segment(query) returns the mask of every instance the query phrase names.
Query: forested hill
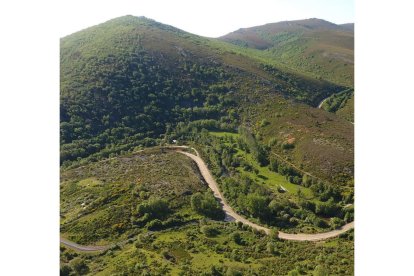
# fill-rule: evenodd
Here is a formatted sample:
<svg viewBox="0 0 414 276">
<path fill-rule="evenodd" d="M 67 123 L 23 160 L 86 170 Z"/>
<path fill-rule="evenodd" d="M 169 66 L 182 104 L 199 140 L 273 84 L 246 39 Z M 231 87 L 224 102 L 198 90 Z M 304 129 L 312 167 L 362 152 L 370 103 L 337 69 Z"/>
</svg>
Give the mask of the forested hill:
<svg viewBox="0 0 414 276">
<path fill-rule="evenodd" d="M 314 76 L 322 78 L 336 83 L 353 87 L 354 53 L 354 23 L 338 25 L 321 19 L 312 18 L 307 20 L 286 21 L 248 28 L 239 29 L 220 38 L 221 40 L 235 44 L 243 47 L 257 49 L 266 52 L 268 57 L 287 66 Z"/>
<path fill-rule="evenodd" d="M 287 135 L 275 129 L 285 126 L 292 130 L 291 115 L 301 122 L 307 111 L 294 115 L 297 105 L 302 109 L 317 113 L 311 121 L 305 123 L 315 125 L 314 120 L 325 121 L 324 114 L 313 110 L 323 98 L 345 89 L 344 87 L 278 66 L 252 51 L 247 51 L 241 47 L 215 39 L 200 37 L 144 17 L 124 16 L 61 38 L 61 160 L 63 164 L 89 156 L 93 161 L 121 151 L 130 150 L 137 146 L 151 146 L 159 143 L 171 133 L 175 132 L 178 126 L 192 128 L 236 131 L 238 126 L 244 124 L 253 130 L 264 110 L 272 111 L 262 105 L 276 103 L 281 106 L 279 110 L 272 110 L 273 115 L 277 112 L 284 125 L 276 126 L 271 121 L 271 136 Z M 343 143 L 342 148 L 348 148 L 353 142 L 349 127 L 340 118 L 332 117 L 328 122 L 339 129 L 335 144 Z M 325 162 L 342 166 L 342 161 L 330 160 L 330 152 Z M 306 153 L 307 147 L 298 155 L 292 150 L 289 155 L 309 157 Z M 323 156 L 327 149 L 323 149 L 322 153 L 313 149 L 309 154 Z M 352 161 L 352 153 L 346 156 L 346 164 Z M 319 127 L 317 135 L 323 135 L 323 129 Z M 326 174 L 330 171 L 320 169 Z"/>
</svg>

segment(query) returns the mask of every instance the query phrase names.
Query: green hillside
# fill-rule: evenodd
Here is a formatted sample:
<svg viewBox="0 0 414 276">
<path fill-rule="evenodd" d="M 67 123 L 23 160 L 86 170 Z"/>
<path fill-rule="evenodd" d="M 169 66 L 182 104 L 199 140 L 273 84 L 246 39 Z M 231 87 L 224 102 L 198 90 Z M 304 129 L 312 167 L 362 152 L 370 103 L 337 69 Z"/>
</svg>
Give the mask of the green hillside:
<svg viewBox="0 0 414 276">
<path fill-rule="evenodd" d="M 296 101 L 316 106 L 322 99 L 345 88 L 323 81 L 317 80 L 276 67 L 273 63 L 265 64 L 262 58 L 233 45 L 193 35 L 146 18 L 129 16 L 124 16 L 84 30 L 61 39 L 61 162 L 66 166 L 75 161 L 86 157 L 96 160 L 141 146 L 152 146 L 162 141 L 167 133 L 181 123 L 197 122 L 197 127 L 234 130 L 253 115 L 245 112 L 268 101 L 277 102 L 284 102 L 288 108 Z M 283 110 L 274 110 L 282 114 Z"/>
<path fill-rule="evenodd" d="M 220 38 L 221 40 L 235 44 L 244 47 L 256 49 L 266 52 L 266 55 L 277 62 L 285 65 L 300 72 L 305 72 L 313 77 L 325 79 L 346 86 L 353 87 L 354 55 L 354 24 L 349 24 L 337 25 L 324 20 L 312 18 L 304 20 L 278 22 L 255 27 L 240 29 L 234 32 L 228 34 Z"/>
<path fill-rule="evenodd" d="M 193 162 L 181 154 L 153 148 L 74 168 L 61 170 L 61 236 L 82 244 L 98 244 L 105 245 L 120 242 L 101 253 L 81 253 L 61 245 L 61 275 L 204 275 L 272 275 L 286 275 L 291 271 L 299 271 L 309 273 L 322 269 L 328 273 L 351 275 L 353 262 L 353 233 L 349 232 L 337 238 L 316 243 L 283 241 L 262 234 L 239 224 L 211 219 L 210 214 L 199 213 L 194 208 L 196 195 L 204 195 L 204 208 L 211 206 L 210 211 L 217 207 L 217 202 L 205 199 L 212 197 Z"/>
<path fill-rule="evenodd" d="M 329 112 L 336 113 L 340 117 L 345 119 L 351 122 L 354 122 L 354 89 L 349 89 L 333 95 L 327 98 L 322 104 L 321 108 Z"/>
<path fill-rule="evenodd" d="M 317 233 L 329 231 L 353 221 L 354 179 L 354 130 L 349 121 L 353 113 L 353 73 L 350 63 L 340 68 L 337 57 L 326 63 L 324 54 L 351 51 L 353 61 L 353 36 L 350 25 L 342 26 L 319 20 L 269 24 L 267 32 L 245 30 L 233 33 L 248 44 L 198 36 L 144 17 L 123 16 L 61 38 L 60 45 L 60 87 L 61 237 L 83 245 L 104 245 L 120 243 L 98 253 L 79 253 L 65 246 L 61 246 L 61 275 L 307 275 L 353 275 L 353 231 L 321 242 L 291 242 L 277 239 L 273 232 L 279 230 L 288 233 Z M 222 207 L 212 194 L 195 163 L 185 156 L 161 146 L 172 144 L 195 147 L 207 165 L 227 202 L 236 212 L 252 222 L 272 229 L 269 236 L 244 225 L 224 221 Z M 317 108 L 319 103 L 326 98 L 326 110 Z M 287 46 L 283 51 L 284 58 L 278 57 L 277 49 Z M 295 42 L 309 50 L 297 51 Z M 313 53 L 315 61 L 303 61 Z M 330 32 L 337 37 L 329 41 Z"/>
</svg>

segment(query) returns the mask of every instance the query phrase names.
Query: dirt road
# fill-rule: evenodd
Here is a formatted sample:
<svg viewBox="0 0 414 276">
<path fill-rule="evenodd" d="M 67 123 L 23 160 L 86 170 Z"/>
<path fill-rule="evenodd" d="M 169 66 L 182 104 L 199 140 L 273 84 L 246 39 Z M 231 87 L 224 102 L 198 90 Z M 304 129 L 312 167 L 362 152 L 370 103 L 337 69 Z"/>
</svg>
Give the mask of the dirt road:
<svg viewBox="0 0 414 276">
<path fill-rule="evenodd" d="M 195 151 L 196 155 L 182 150 L 191 148 L 185 146 L 169 146 L 164 148 L 174 150 L 185 155 L 194 160 L 198 167 L 201 174 L 211 190 L 213 191 L 214 195 L 219 201 L 225 213 L 225 221 L 239 221 L 246 225 L 248 225 L 255 229 L 263 231 L 267 234 L 270 234 L 270 229 L 252 222 L 238 214 L 229 206 L 220 191 L 217 184 L 204 161 L 200 157 L 198 152 L 192 148 Z M 338 229 L 329 232 L 313 234 L 290 234 L 279 231 L 278 236 L 280 239 L 300 241 L 316 241 L 335 237 L 353 228 L 354 228 L 354 222 L 351 222 Z M 68 247 L 81 252 L 97 252 L 106 250 L 114 246 L 113 244 L 101 246 L 92 246 L 80 245 L 63 238 L 60 238 L 60 242 Z M 124 241 L 117 244 L 124 244 L 128 241 Z"/>
<path fill-rule="evenodd" d="M 207 183 L 210 189 L 213 191 L 214 195 L 219 201 L 221 205 L 226 214 L 226 221 L 239 221 L 256 229 L 264 231 L 268 234 L 270 233 L 270 229 L 261 226 L 251 222 L 243 217 L 239 215 L 229 206 L 220 192 L 217 184 L 204 162 L 200 157 L 187 152 L 181 151 L 177 151 L 189 157 L 195 161 L 204 179 Z"/>
<path fill-rule="evenodd" d="M 279 235 L 277 236 L 281 239 L 289 240 L 302 241 L 315 241 L 322 240 L 338 236 L 339 235 L 348 231 L 349 230 L 354 228 L 354 222 L 351 222 L 335 230 L 323 233 L 311 234 L 292 234 L 281 232 L 279 230 Z"/>
<path fill-rule="evenodd" d="M 323 99 L 318 106 L 319 109 L 321 109 L 321 108 L 324 103 L 329 97 L 328 97 L 324 99 Z"/>
<path fill-rule="evenodd" d="M 203 177 L 208 184 L 210 188 L 213 192 L 215 197 L 219 200 L 226 214 L 226 219 L 232 221 L 232 220 L 239 221 L 256 229 L 261 230 L 268 234 L 270 233 L 270 229 L 259 225 L 252 222 L 241 216 L 234 211 L 227 203 L 225 199 L 220 192 L 217 184 L 203 160 L 199 156 L 177 149 L 178 152 L 183 154 L 189 157 L 195 161 Z M 314 241 L 326 239 L 334 237 L 339 235 L 353 228 L 354 228 L 354 222 L 351 222 L 338 229 L 329 232 L 313 234 L 292 234 L 286 233 L 279 231 L 278 237 L 281 239 L 301 241 Z"/>
<path fill-rule="evenodd" d="M 112 245 L 98 246 L 88 246 L 80 245 L 71 241 L 68 240 L 61 237 L 60 240 L 60 242 L 68 247 L 77 251 L 86 252 L 96 252 L 103 251 L 112 247 Z"/>
</svg>

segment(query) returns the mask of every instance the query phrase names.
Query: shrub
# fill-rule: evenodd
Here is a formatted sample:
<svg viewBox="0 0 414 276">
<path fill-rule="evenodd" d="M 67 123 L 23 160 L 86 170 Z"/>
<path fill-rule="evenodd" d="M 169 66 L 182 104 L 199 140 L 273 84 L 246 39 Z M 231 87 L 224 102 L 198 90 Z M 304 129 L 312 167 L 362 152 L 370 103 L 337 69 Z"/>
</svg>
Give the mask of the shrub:
<svg viewBox="0 0 414 276">
<path fill-rule="evenodd" d="M 268 242 L 266 246 L 266 250 L 269 254 L 273 254 L 272 255 L 276 253 L 275 248 L 275 247 L 274 243 L 270 242 Z"/>
<path fill-rule="evenodd" d="M 161 199 L 151 199 L 147 202 L 142 203 L 137 206 L 137 212 L 139 216 L 146 216 L 148 221 L 149 220 L 155 218 L 162 218 L 169 214 L 170 210 L 168 204 L 165 200 Z"/>
<path fill-rule="evenodd" d="M 248 194 L 246 198 L 246 208 L 247 210 L 252 216 L 262 218 L 260 219 L 265 219 L 268 215 L 268 208 L 269 201 L 267 197 L 262 196 L 255 194 Z"/>
<path fill-rule="evenodd" d="M 237 244 L 242 245 L 243 243 L 243 241 L 241 237 L 240 232 L 237 231 L 230 234 L 230 239 L 234 241 Z"/>
<path fill-rule="evenodd" d="M 203 194 L 199 193 L 194 194 L 191 198 L 191 205 L 194 210 L 198 213 L 210 218 L 218 220 L 220 220 L 224 219 L 225 215 L 224 211 L 222 210 L 221 206 L 217 200 L 214 197 L 211 192 L 207 191 L 207 192 Z"/>
<path fill-rule="evenodd" d="M 235 269 L 235 268 L 230 267 L 227 269 L 226 276 L 242 276 L 243 274 L 242 272 Z"/>
<path fill-rule="evenodd" d="M 79 258 L 75 258 L 71 263 L 71 264 L 73 268 L 78 274 L 83 275 L 88 273 L 89 269 L 84 260 Z"/>
<path fill-rule="evenodd" d="M 315 210 L 316 214 L 321 215 L 326 217 L 333 216 L 337 215 L 340 210 L 340 208 L 334 203 L 333 198 L 330 198 L 327 202 L 323 203 L 324 202 L 316 204 L 316 206 Z"/>
<path fill-rule="evenodd" d="M 282 149 L 286 150 L 293 149 L 295 147 L 293 143 L 284 142 L 284 144 L 283 142 L 281 146 L 282 148 Z"/>
<path fill-rule="evenodd" d="M 269 140 L 268 145 L 270 147 L 275 146 L 277 144 L 277 140 L 276 137 L 273 137 Z"/>
<path fill-rule="evenodd" d="M 162 222 L 158 219 L 154 219 L 156 220 L 153 220 L 148 223 L 147 224 L 148 229 L 151 230 L 157 230 L 161 229 L 163 225 L 162 226 Z"/>
<path fill-rule="evenodd" d="M 304 209 L 308 210 L 312 212 L 315 212 L 316 204 L 312 202 L 307 200 L 300 200 L 299 203 L 300 206 Z"/>
<path fill-rule="evenodd" d="M 260 127 L 264 127 L 270 124 L 270 122 L 268 120 L 264 119 L 262 121 L 261 119 L 260 126 Z"/>
<path fill-rule="evenodd" d="M 70 275 L 72 271 L 71 267 L 67 265 L 63 265 L 60 269 L 60 275 L 63 276 L 68 276 Z"/>
<path fill-rule="evenodd" d="M 201 227 L 201 232 L 207 237 L 213 237 L 218 235 L 219 233 L 218 229 L 217 229 L 213 226 L 205 225 Z"/>
<path fill-rule="evenodd" d="M 313 224 L 317 227 L 323 228 L 327 228 L 329 225 L 326 223 L 327 222 L 317 217 L 316 216 L 313 220 Z"/>
<path fill-rule="evenodd" d="M 277 230 L 275 229 L 271 229 L 270 232 L 269 236 L 274 240 L 278 240 L 279 239 L 278 234 L 279 234 Z"/>
<path fill-rule="evenodd" d="M 327 270 L 324 266 L 320 265 L 318 265 L 313 272 L 312 276 L 328 276 L 329 274 Z"/>
<path fill-rule="evenodd" d="M 339 218 L 335 217 L 333 218 L 331 218 L 330 221 L 330 226 L 334 229 L 338 228 L 344 225 L 345 223 L 344 221 Z"/>
<path fill-rule="evenodd" d="M 288 272 L 288 276 L 300 276 L 301 275 L 298 269 L 293 269 L 295 270 L 292 270 Z"/>
<path fill-rule="evenodd" d="M 232 260 L 237 261 L 241 261 L 241 255 L 239 250 L 237 249 L 233 249 L 233 250 L 230 257 L 231 257 Z M 231 275 L 233 275 L 232 273 Z"/>
</svg>

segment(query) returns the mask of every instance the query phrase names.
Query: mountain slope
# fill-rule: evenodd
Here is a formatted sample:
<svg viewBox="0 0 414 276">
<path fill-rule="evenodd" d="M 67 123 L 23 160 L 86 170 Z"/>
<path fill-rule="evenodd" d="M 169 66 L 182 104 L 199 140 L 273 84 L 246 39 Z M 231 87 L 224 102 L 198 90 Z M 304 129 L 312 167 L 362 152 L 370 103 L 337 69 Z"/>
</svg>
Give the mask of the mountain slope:
<svg viewBox="0 0 414 276">
<path fill-rule="evenodd" d="M 292 120 L 296 120 L 311 130 L 307 135 L 313 138 L 323 136 L 340 142 L 340 146 L 327 149 L 315 144 L 311 147 L 301 147 L 302 139 L 297 139 L 297 149 L 302 149 L 301 155 L 309 153 L 326 161 L 309 164 L 309 170 L 317 172 L 326 171 L 319 176 L 333 179 L 336 173 L 330 174 L 327 165 L 337 167 L 337 171 L 346 171 L 349 179 L 353 174 L 353 160 L 351 154 L 337 160 L 333 156 L 342 155 L 336 151 L 353 146 L 353 129 L 340 118 L 330 117 L 330 122 L 338 125 L 338 139 L 326 134 L 330 129 L 314 128 L 315 118 L 309 119 L 306 110 L 314 114 L 312 106 L 316 107 L 321 100 L 346 88 L 321 80 L 316 80 L 271 64 L 266 64 L 260 57 L 237 46 L 212 39 L 203 38 L 146 18 L 127 16 L 117 18 L 61 39 L 61 162 L 67 165 L 85 157 L 96 160 L 138 147 L 155 145 L 164 141 L 164 134 L 172 131 L 180 124 L 209 129 L 236 130 L 241 123 L 253 130 L 267 112 L 277 113 L 284 118 L 283 125 L 275 125 L 271 122 L 270 128 L 291 127 Z M 281 153 L 290 157 L 298 167 L 303 161 L 299 156 L 290 151 Z M 275 103 L 273 110 L 262 106 L 270 103 Z M 305 111 L 295 111 L 298 105 Z M 298 136 L 305 134 L 298 131 Z M 274 133 L 278 138 L 281 133 Z"/>
<path fill-rule="evenodd" d="M 340 26 L 345 29 L 349 31 L 355 32 L 354 31 L 354 23 L 348 23 L 344 24 L 341 24 Z"/>
<path fill-rule="evenodd" d="M 173 130 L 179 123 L 188 124 L 195 121 L 199 127 L 235 130 L 248 114 L 244 112 L 245 108 L 266 101 L 287 101 L 289 106 L 298 101 L 316 106 L 320 100 L 345 88 L 325 81 L 317 80 L 264 63 L 262 59 L 255 55 L 239 51 L 240 47 L 210 39 L 199 37 L 143 17 L 124 16 L 84 30 L 61 39 L 61 162 L 65 163 L 89 156 L 94 160 L 107 157 L 122 150 L 129 150 L 138 146 L 150 146 L 159 143 L 163 138 L 164 133 Z M 342 124 L 341 120 L 336 120 L 336 124 Z"/>
<path fill-rule="evenodd" d="M 326 99 L 323 103 L 321 107 L 323 109 L 329 112 L 331 112 L 335 113 L 340 117 L 345 119 L 351 122 L 354 122 L 354 91 L 352 90 L 345 90 L 345 91 L 335 94 Z"/>
<path fill-rule="evenodd" d="M 61 245 L 61 274 L 126 275 L 199 275 L 203 274 L 226 275 L 242 274 L 283 275 L 300 273 L 352 274 L 353 257 L 353 231 L 348 232 L 331 240 L 316 243 L 279 241 L 272 234 L 267 236 L 240 224 L 223 221 L 222 207 L 213 197 L 194 162 L 182 155 L 153 145 L 184 144 L 197 149 L 227 202 L 236 212 L 252 222 L 268 227 L 275 227 L 286 233 L 311 233 L 327 232 L 353 220 L 353 126 L 335 113 L 316 108 L 322 100 L 333 95 L 340 95 L 349 87 L 322 79 L 300 68 L 281 64 L 269 51 L 243 47 L 217 39 L 203 38 L 143 17 L 124 16 L 61 38 L 61 119 L 61 237 L 83 245 L 105 245 L 122 242 L 98 254 L 80 253 Z M 325 22 L 327 29 L 343 28 Z"/>
<path fill-rule="evenodd" d="M 249 28 L 241 29 L 226 35 L 220 38 L 221 40 L 245 47 L 252 48 L 268 52 L 269 56 L 275 60 L 299 71 L 305 71 L 309 74 L 343 85 L 353 87 L 354 49 L 354 43 L 353 24 L 349 24 L 337 25 L 324 20 L 312 18 L 312 19 L 293 21 L 287 21 Z"/>
</svg>

